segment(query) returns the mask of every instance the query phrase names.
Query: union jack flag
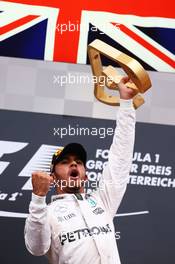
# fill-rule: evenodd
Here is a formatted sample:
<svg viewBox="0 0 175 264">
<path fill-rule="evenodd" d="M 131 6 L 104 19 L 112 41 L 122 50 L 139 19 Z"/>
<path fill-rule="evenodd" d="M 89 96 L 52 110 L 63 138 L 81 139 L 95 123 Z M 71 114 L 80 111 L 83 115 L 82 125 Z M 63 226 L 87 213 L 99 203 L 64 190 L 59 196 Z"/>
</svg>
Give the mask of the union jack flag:
<svg viewBox="0 0 175 264">
<path fill-rule="evenodd" d="M 9 1 L 1 1 L 0 4 L 0 38 L 1 42 L 0 47 L 0 55 L 4 56 L 47 60 L 64 62 L 79 63 L 89 63 L 87 55 L 87 45 L 96 38 L 100 39 L 138 60 L 147 70 L 151 70 L 175 72 L 175 28 L 174 7 L 169 0 L 162 2 L 160 8 L 160 2 L 155 0 L 149 5 L 147 1 L 139 3 L 136 1 L 125 0 L 125 6 L 123 1 L 106 0 L 96 1 L 83 0 L 75 2 L 73 7 L 65 0 L 18 0 L 18 4 L 15 0 Z M 108 63 L 107 59 L 103 59 L 104 64 Z"/>
</svg>

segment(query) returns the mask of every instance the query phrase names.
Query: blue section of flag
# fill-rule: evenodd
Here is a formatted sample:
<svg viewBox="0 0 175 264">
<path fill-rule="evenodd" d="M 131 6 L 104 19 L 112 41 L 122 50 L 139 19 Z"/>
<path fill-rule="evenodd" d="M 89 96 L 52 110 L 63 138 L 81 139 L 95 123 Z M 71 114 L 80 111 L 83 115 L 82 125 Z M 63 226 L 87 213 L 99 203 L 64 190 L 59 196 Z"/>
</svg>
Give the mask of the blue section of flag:
<svg viewBox="0 0 175 264">
<path fill-rule="evenodd" d="M 94 25 L 90 24 L 89 25 L 88 40 L 88 44 L 95 40 L 96 38 L 101 40 L 105 42 L 122 52 L 130 56 L 138 61 L 144 68 L 148 70 L 152 70 L 154 71 L 155 69 L 139 58 L 129 50 L 127 49 L 123 46 L 118 43 L 114 40 L 110 38 L 110 37 L 99 30 L 98 29 L 94 32 L 93 28 L 95 27 Z M 120 67 L 117 64 L 106 57 L 105 57 L 102 55 L 101 54 L 102 64 L 108 66 L 106 65 L 111 65 L 115 67 Z M 90 64 L 90 62 L 87 54 L 87 63 Z"/>
<path fill-rule="evenodd" d="M 1 42 L 0 48 L 0 52 L 1 56 L 17 57 L 35 59 L 44 59 L 45 44 L 46 36 L 47 23 L 47 19 L 25 30 L 6 39 Z"/>
<path fill-rule="evenodd" d="M 175 54 L 175 29 L 171 28 L 161 28 L 155 27 L 157 28 L 149 27 L 150 28 L 144 27 L 140 27 L 136 26 L 137 28 L 150 37 L 155 41 L 168 50 L 174 54 Z"/>
</svg>

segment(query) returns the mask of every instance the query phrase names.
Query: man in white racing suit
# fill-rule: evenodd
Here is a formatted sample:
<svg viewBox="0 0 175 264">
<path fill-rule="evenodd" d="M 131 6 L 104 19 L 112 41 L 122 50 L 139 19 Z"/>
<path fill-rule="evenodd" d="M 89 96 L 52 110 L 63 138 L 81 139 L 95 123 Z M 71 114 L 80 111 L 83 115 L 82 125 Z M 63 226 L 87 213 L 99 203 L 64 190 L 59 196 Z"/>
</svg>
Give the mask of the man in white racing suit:
<svg viewBox="0 0 175 264">
<path fill-rule="evenodd" d="M 128 81 L 128 77 L 123 77 L 119 84 L 120 102 L 120 106 L 117 115 L 117 125 L 109 153 L 108 163 L 104 170 L 100 181 L 104 183 L 98 189 L 89 194 L 85 194 L 83 182 L 87 180 L 85 169 L 86 159 L 86 152 L 82 145 L 75 143 L 69 144 L 61 150 L 60 149 L 53 155 L 51 175 L 44 172 L 34 172 L 32 175 L 32 183 L 33 187 L 32 198 L 29 207 L 29 214 L 25 224 L 25 243 L 27 248 L 30 253 L 37 256 L 45 255 L 49 258 L 49 263 L 58 264 L 120 264 L 120 259 L 116 243 L 113 219 L 120 204 L 126 190 L 130 169 L 131 168 L 135 133 L 135 110 L 133 107 L 132 99 L 137 93 L 131 89 L 126 87 L 125 83 Z M 53 183 L 56 187 L 56 194 L 49 205 L 46 204 L 46 196 Z"/>
</svg>

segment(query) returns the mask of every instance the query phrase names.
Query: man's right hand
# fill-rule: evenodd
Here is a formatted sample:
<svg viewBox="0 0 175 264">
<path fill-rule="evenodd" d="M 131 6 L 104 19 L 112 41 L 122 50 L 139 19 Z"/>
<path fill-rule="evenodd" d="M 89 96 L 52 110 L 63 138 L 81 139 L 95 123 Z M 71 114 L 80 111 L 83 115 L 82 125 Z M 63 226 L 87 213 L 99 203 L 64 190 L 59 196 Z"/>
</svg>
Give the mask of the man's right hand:
<svg viewBox="0 0 175 264">
<path fill-rule="evenodd" d="M 33 172 L 32 175 L 32 181 L 33 189 L 33 193 L 39 196 L 46 196 L 50 188 L 50 185 L 53 184 L 54 181 L 52 176 L 51 176 L 45 172 L 44 172 L 36 171 L 38 172 Z"/>
</svg>

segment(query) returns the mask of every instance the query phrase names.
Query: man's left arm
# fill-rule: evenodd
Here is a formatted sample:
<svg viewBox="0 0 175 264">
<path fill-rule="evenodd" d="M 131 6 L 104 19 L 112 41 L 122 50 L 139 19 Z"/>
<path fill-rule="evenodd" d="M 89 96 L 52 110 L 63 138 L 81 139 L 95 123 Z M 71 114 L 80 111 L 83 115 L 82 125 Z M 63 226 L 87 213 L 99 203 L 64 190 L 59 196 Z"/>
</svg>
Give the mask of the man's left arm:
<svg viewBox="0 0 175 264">
<path fill-rule="evenodd" d="M 117 125 L 113 139 L 112 145 L 111 145 L 109 153 L 108 164 L 104 169 L 101 181 L 99 187 L 98 193 L 106 208 L 109 212 L 112 217 L 114 217 L 123 197 L 126 190 L 127 184 L 132 163 L 133 152 L 135 135 L 135 110 L 133 106 L 132 99 L 135 94 L 134 91 L 126 87 L 125 83 L 129 80 L 125 76 L 120 83 L 120 106 L 117 115 Z"/>
</svg>

